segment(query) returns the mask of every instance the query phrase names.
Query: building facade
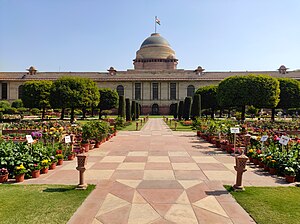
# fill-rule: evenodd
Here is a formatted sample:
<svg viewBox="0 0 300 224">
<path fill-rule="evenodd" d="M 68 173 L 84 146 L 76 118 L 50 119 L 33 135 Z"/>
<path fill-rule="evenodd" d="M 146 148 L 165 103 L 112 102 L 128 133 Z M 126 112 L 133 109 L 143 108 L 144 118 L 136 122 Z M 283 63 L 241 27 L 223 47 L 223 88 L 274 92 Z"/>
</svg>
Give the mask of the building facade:
<svg viewBox="0 0 300 224">
<path fill-rule="evenodd" d="M 264 74 L 274 77 L 285 77 L 300 80 L 300 71 L 287 71 L 287 68 L 283 65 L 278 69 L 274 71 L 253 71 L 231 72 L 208 72 L 200 66 L 193 70 L 177 69 L 178 60 L 174 51 L 171 47 L 167 40 L 157 33 L 153 33 L 150 37 L 146 38 L 141 45 L 140 49 L 136 53 L 136 57 L 133 61 L 134 68 L 126 71 L 118 71 L 112 67 L 105 72 L 40 72 L 32 66 L 25 72 L 0 72 L 0 99 L 12 101 L 20 98 L 22 93 L 22 86 L 26 81 L 39 80 L 49 80 L 53 81 L 63 76 L 77 76 L 89 78 L 95 81 L 100 88 L 109 88 L 117 90 L 119 95 L 123 95 L 131 100 L 134 100 L 140 103 L 142 107 L 142 114 L 169 114 L 173 104 L 183 100 L 187 96 L 193 96 L 194 92 L 200 87 L 208 85 L 217 84 L 225 78 L 231 76 L 237 75 Z"/>
</svg>

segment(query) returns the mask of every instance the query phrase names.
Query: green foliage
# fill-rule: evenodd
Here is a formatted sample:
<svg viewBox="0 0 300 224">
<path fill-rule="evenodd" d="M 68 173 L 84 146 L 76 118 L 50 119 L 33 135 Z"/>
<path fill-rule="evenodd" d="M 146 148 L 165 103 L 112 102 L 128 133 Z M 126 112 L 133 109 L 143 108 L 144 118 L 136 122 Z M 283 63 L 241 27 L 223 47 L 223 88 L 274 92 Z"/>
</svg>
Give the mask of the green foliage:
<svg viewBox="0 0 300 224">
<path fill-rule="evenodd" d="M 300 107 L 300 82 L 296 80 L 288 78 L 279 78 L 280 88 L 280 100 L 277 106 L 277 108 L 287 109 L 288 108 L 295 108 Z"/>
<path fill-rule="evenodd" d="M 24 106 L 22 100 L 20 99 L 16 99 L 18 100 L 13 101 L 11 106 L 15 108 L 20 108 Z"/>
<path fill-rule="evenodd" d="M 100 97 L 100 102 L 98 106 L 100 110 L 100 114 L 102 110 L 109 110 L 118 106 L 118 104 L 119 96 L 116 90 L 113 90 L 109 88 L 101 88 L 99 89 Z"/>
<path fill-rule="evenodd" d="M 191 110 L 191 117 L 194 121 L 195 118 L 200 116 L 200 95 L 198 94 L 194 94 L 193 99 Z"/>
<path fill-rule="evenodd" d="M 125 101 L 124 96 L 119 96 L 119 100 L 118 115 L 120 117 L 125 118 Z"/>
<path fill-rule="evenodd" d="M 190 97 L 186 97 L 184 102 L 183 117 L 185 120 L 189 120 L 190 117 L 191 107 L 192 98 Z"/>
<path fill-rule="evenodd" d="M 131 112 L 130 99 L 128 98 L 127 97 L 125 101 L 126 103 L 126 121 L 130 121 L 131 119 Z"/>
<path fill-rule="evenodd" d="M 88 108 L 94 106 L 96 106 L 99 102 L 100 97 L 96 83 L 91 80 L 86 78 L 66 76 L 58 79 L 53 84 L 52 89 L 51 87 L 50 101 L 53 108 L 71 108 L 71 121 L 75 120 L 74 119 L 74 109 L 79 108 Z"/>
<path fill-rule="evenodd" d="M 50 107 L 50 92 L 52 84 L 52 82 L 50 81 L 46 81 L 42 80 L 44 81 L 28 81 L 24 83 L 23 87 L 22 102 L 23 102 L 25 107 L 30 108 L 38 108 L 43 110 L 42 117 L 43 118 L 44 118 L 45 110 L 46 108 Z"/>
<path fill-rule="evenodd" d="M 251 105 L 252 106 L 248 106 L 247 111 L 247 113 L 253 115 L 251 116 L 256 116 L 258 114 L 259 110 L 259 109 Z"/>
<path fill-rule="evenodd" d="M 136 113 L 135 113 L 136 115 L 136 119 L 139 119 L 140 111 L 139 107 L 140 109 L 139 104 L 140 103 L 136 102 Z"/>
<path fill-rule="evenodd" d="M 4 111 L 3 112 L 10 108 L 11 106 L 9 102 L 5 100 L 1 100 L 0 103 L 0 111 Z"/>
<path fill-rule="evenodd" d="M 131 110 L 131 115 L 132 121 L 135 121 L 136 119 L 136 101 L 132 101 Z"/>
<path fill-rule="evenodd" d="M 108 135 L 110 127 L 108 122 L 104 121 L 94 120 L 96 121 L 90 121 L 86 123 L 82 126 L 82 137 L 85 142 L 89 142 L 87 141 L 92 140 L 100 141 Z"/>
<path fill-rule="evenodd" d="M 183 115 L 184 103 L 185 102 L 181 101 L 179 102 L 178 113 L 178 119 L 181 120 Z"/>
<path fill-rule="evenodd" d="M 279 101 L 279 96 L 280 92 L 278 80 L 270 76 L 264 75 L 249 75 L 247 76 L 234 76 L 224 79 L 219 85 L 217 91 L 217 96 L 220 106 L 229 108 L 230 107 L 242 107 L 242 118 L 244 121 L 245 115 L 245 105 L 252 105 L 259 108 L 275 108 Z"/>
</svg>

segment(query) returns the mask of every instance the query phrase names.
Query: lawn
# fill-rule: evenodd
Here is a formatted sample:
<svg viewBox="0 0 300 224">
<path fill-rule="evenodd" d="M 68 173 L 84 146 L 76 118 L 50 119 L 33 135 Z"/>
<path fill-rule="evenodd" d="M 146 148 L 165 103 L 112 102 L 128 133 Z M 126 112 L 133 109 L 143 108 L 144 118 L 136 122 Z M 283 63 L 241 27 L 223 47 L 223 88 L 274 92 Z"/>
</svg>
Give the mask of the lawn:
<svg viewBox="0 0 300 224">
<path fill-rule="evenodd" d="M 136 131 L 136 121 L 132 121 L 130 125 L 122 127 L 123 128 L 118 128 L 118 130 L 125 131 Z M 142 126 L 140 121 L 139 119 L 138 124 L 138 131 L 141 130 L 141 129 L 144 125 L 145 124 L 143 121 Z"/>
<path fill-rule="evenodd" d="M 89 185 L 87 190 L 75 190 L 75 186 L 57 185 L 14 185 L 2 184 L 0 187 L 0 224 L 9 224 L 13 223 L 17 224 L 44 223 L 50 224 L 59 223 L 67 223 L 73 214 L 95 187 L 94 185 Z"/>
<path fill-rule="evenodd" d="M 181 122 L 177 122 L 177 126 L 176 131 L 194 131 L 192 125 L 182 125 L 182 123 Z M 172 119 L 171 124 L 170 126 L 170 121 L 169 121 L 166 123 L 169 127 L 171 130 L 175 131 L 175 121 L 173 120 Z"/>
<path fill-rule="evenodd" d="M 300 187 L 245 187 L 246 190 L 242 192 L 234 192 L 231 187 L 227 186 L 226 185 L 226 189 L 230 191 L 230 192 L 241 206 L 251 215 L 258 224 L 291 224 L 300 223 L 299 219 L 300 215 Z"/>
</svg>

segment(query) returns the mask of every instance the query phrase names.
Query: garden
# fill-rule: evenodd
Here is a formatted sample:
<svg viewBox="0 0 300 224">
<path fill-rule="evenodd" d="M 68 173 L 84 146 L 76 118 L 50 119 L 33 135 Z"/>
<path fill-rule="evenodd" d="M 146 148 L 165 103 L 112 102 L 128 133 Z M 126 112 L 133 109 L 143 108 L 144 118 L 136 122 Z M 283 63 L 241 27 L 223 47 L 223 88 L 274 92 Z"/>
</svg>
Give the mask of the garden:
<svg viewBox="0 0 300 224">
<path fill-rule="evenodd" d="M 30 121 L 24 121 L 17 123 L 7 124 L 3 127 L 0 145 L 0 182 L 5 182 L 12 178 L 17 182 L 22 182 L 26 178 L 38 178 L 40 174 L 47 174 L 49 169 L 54 169 L 63 163 L 63 160 L 73 160 L 77 153 L 87 152 L 95 147 L 98 148 L 106 141 L 116 135 L 116 125 L 111 126 L 109 122 L 103 121 L 95 120 L 87 122 L 83 125 L 62 121 L 57 121 L 53 122 L 49 121 L 38 122 Z"/>
<path fill-rule="evenodd" d="M 257 167 L 262 169 L 272 175 L 276 175 L 285 177 L 287 182 L 294 182 L 300 180 L 300 129 L 299 131 L 300 121 L 283 121 L 279 122 L 261 121 L 247 121 L 242 123 L 232 120 L 213 120 L 197 119 L 193 121 L 193 126 L 197 131 L 197 135 L 207 141 L 224 151 L 231 153 L 246 154 L 249 158 L 249 162 Z M 234 127 L 238 129 L 239 133 L 234 134 L 231 129 Z"/>
</svg>

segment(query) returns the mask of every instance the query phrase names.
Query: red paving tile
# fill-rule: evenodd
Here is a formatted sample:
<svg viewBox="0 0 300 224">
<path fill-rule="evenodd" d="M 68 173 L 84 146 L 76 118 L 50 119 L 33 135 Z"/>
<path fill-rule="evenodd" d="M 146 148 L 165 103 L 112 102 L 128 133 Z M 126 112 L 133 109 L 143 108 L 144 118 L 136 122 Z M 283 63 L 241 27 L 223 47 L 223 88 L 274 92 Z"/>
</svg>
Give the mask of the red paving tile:
<svg viewBox="0 0 300 224">
<path fill-rule="evenodd" d="M 92 166 L 91 169 L 96 170 L 113 170 L 117 168 L 120 164 L 121 163 L 112 163 L 106 162 L 108 163 L 97 163 Z"/>
<path fill-rule="evenodd" d="M 171 204 L 176 202 L 176 201 L 183 191 L 183 189 L 138 189 L 138 191 L 144 199 L 150 203 L 155 204 Z"/>
<path fill-rule="evenodd" d="M 131 205 L 128 205 L 123 207 L 112 211 L 104 214 L 97 217 L 96 218 L 104 224 L 126 224 L 128 223 L 128 219 L 131 208 Z M 120 215 L 121 214 L 123 215 Z"/>
<path fill-rule="evenodd" d="M 177 182 L 179 181 L 173 180 L 143 180 L 137 187 L 137 189 L 183 189 L 182 185 Z"/>
<path fill-rule="evenodd" d="M 125 162 L 147 162 L 148 157 L 144 156 L 127 156 L 124 161 Z"/>
<path fill-rule="evenodd" d="M 133 198 L 135 189 L 125 185 L 118 182 L 114 182 L 114 183 L 110 190 L 110 193 L 120 198 L 129 202 L 130 203 L 132 203 Z"/>
</svg>

